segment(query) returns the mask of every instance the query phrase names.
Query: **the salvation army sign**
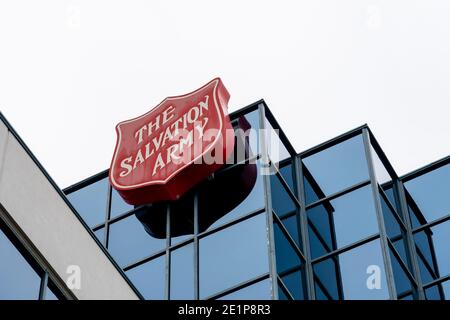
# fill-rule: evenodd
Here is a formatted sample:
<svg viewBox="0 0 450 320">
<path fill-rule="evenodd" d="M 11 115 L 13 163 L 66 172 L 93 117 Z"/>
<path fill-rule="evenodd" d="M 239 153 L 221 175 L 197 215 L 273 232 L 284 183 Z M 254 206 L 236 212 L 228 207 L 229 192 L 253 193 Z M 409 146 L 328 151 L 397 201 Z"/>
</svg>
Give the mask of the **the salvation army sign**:
<svg viewBox="0 0 450 320">
<path fill-rule="evenodd" d="M 168 97 L 153 109 L 147 113 L 139 117 L 119 123 L 116 127 L 117 141 L 109 173 L 111 185 L 115 188 L 127 203 L 135 205 L 151 203 L 164 200 L 176 200 L 185 192 L 220 168 L 234 149 L 234 136 L 227 110 L 229 94 L 219 77 L 195 91 L 181 96 Z"/>
</svg>

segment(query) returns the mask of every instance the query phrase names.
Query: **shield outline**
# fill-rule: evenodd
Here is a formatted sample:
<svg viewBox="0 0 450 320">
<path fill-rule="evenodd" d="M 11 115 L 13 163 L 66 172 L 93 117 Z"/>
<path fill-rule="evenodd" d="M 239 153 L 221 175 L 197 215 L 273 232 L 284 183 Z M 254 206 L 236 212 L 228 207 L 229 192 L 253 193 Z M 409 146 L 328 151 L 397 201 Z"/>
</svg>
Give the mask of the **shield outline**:
<svg viewBox="0 0 450 320">
<path fill-rule="evenodd" d="M 180 172 L 208 153 L 216 144 L 218 139 L 222 136 L 223 123 L 222 118 L 227 116 L 224 110 L 224 106 L 218 104 L 217 99 L 217 91 L 220 84 L 225 93 L 229 96 L 229 93 L 223 85 L 221 80 L 218 76 L 203 86 L 189 93 L 183 95 L 167 97 L 151 110 L 140 116 L 127 120 L 121 122 L 116 125 L 117 138 L 114 153 L 109 172 L 109 179 L 111 183 L 116 190 L 129 190 L 141 188 L 154 185 L 162 185 L 166 184 Z M 191 96 L 211 85 L 214 84 L 213 93 L 214 102 L 218 116 L 220 125 L 219 131 L 221 134 L 216 136 L 215 140 L 209 144 L 207 148 L 199 155 L 188 163 L 184 164 L 170 175 L 164 180 L 153 180 L 133 185 L 125 186 L 117 183 L 114 178 L 114 170 L 122 138 L 121 126 L 125 125 L 148 116 L 157 111 L 158 108 L 165 103 L 171 100 L 176 100 L 190 97 Z"/>
</svg>

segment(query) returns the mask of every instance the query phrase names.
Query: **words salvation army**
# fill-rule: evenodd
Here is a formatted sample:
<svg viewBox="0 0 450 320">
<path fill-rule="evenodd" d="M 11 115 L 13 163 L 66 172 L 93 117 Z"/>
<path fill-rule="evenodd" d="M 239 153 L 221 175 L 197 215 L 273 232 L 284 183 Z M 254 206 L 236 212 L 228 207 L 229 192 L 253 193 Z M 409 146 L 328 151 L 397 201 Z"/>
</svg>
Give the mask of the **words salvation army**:
<svg viewBox="0 0 450 320">
<path fill-rule="evenodd" d="M 149 168 L 153 176 L 167 164 L 173 161 L 189 161 L 193 155 L 190 148 L 198 139 L 202 139 L 204 135 L 204 130 L 208 122 L 208 117 L 204 117 L 200 122 L 199 120 L 208 110 L 209 95 L 206 95 L 203 101 L 192 107 L 185 113 L 175 119 L 174 108 L 171 104 L 163 113 L 156 116 L 155 120 L 148 123 L 137 130 L 134 135 L 139 148 L 136 154 L 128 156 L 121 161 L 121 167 L 123 170 L 119 174 L 122 178 L 128 175 L 139 166 L 148 163 L 154 163 L 153 168 Z M 152 162 L 146 161 L 153 157 L 156 159 Z M 192 124 L 191 130 L 187 126 Z M 201 144 L 197 144 L 200 149 Z"/>
</svg>

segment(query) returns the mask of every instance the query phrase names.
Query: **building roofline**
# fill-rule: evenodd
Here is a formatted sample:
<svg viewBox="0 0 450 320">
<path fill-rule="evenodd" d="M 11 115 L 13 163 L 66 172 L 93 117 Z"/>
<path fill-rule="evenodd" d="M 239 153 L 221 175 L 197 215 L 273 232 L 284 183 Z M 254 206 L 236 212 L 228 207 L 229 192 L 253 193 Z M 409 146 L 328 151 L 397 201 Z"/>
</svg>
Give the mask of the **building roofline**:
<svg viewBox="0 0 450 320">
<path fill-rule="evenodd" d="M 106 256 L 138 297 L 143 300 L 144 298 L 134 285 L 128 278 L 120 267 L 115 261 L 106 249 L 101 243 L 90 228 L 84 221 L 76 210 L 72 205 L 62 190 L 61 190 L 53 179 L 39 161 L 21 138 L 7 119 L 0 110 L 0 120 L 4 123 L 8 130 L 14 137 L 43 174 L 63 200 L 87 231 Z"/>
</svg>

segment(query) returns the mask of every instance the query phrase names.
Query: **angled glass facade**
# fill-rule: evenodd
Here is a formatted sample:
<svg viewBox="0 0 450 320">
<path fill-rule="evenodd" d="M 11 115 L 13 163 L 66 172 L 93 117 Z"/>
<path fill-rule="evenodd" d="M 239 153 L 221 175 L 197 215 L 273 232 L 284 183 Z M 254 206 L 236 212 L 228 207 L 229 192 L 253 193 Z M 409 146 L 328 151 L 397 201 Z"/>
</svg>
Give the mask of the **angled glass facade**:
<svg viewBox="0 0 450 320">
<path fill-rule="evenodd" d="M 295 152 L 266 105 L 261 101 L 232 114 L 231 119 L 236 131 L 236 150 L 233 164 L 229 164 L 175 202 L 158 203 L 135 207 L 125 204 L 108 183 L 106 171 L 66 189 L 67 197 L 130 279 L 146 299 L 279 299 L 312 300 L 377 299 L 450 299 L 450 157 L 403 177 L 398 177 L 368 127 L 362 126 L 300 154 Z M 255 133 L 257 129 L 267 129 L 262 136 Z"/>
</svg>

